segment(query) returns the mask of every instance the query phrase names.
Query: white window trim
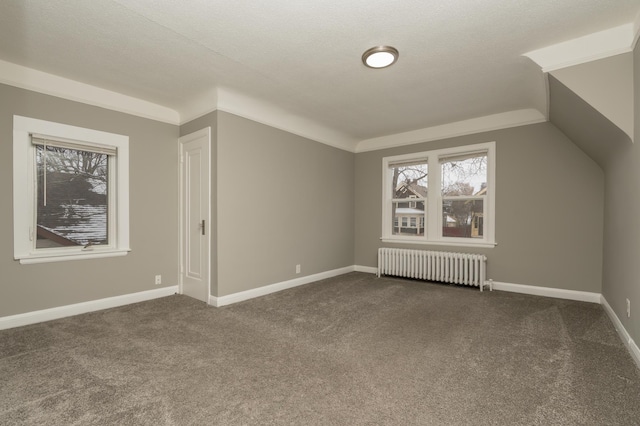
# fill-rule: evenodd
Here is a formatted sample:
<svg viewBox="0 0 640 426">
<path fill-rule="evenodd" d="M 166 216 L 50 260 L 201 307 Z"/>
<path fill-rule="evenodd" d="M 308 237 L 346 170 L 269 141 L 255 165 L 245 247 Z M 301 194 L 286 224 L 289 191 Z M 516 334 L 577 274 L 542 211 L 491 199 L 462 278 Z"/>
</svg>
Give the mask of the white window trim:
<svg viewBox="0 0 640 426">
<path fill-rule="evenodd" d="M 21 264 L 39 263 L 121 256 L 125 256 L 130 250 L 129 241 L 129 161 L 128 136 L 120 135 L 36 119 L 14 115 L 13 126 L 13 199 L 14 221 L 14 259 L 19 260 Z M 35 217 L 36 211 L 35 180 L 35 148 L 31 141 L 31 134 L 40 134 L 60 138 L 87 142 L 100 146 L 117 147 L 117 157 L 115 163 L 115 198 L 109 207 L 109 214 L 114 221 L 109 223 L 115 230 L 109 234 L 110 244 L 106 246 L 72 247 L 44 249 L 35 250 Z"/>
<path fill-rule="evenodd" d="M 382 165 L 383 178 L 382 209 L 382 241 L 388 243 L 436 245 L 478 247 L 495 247 L 495 186 L 496 145 L 494 141 L 485 143 L 414 153 L 383 158 Z M 442 237 L 442 204 L 440 166 L 439 158 L 455 154 L 474 153 L 472 152 L 487 151 L 487 194 L 481 197 L 461 197 L 457 199 L 471 198 L 470 199 L 484 198 L 484 230 L 482 238 L 466 238 Z M 392 175 L 390 164 L 408 162 L 414 160 L 427 159 L 428 169 L 428 188 L 437 190 L 429 191 L 426 200 L 426 231 L 424 236 L 392 235 L 391 205 L 392 195 L 391 181 Z M 437 169 L 437 173 L 431 172 Z"/>
</svg>

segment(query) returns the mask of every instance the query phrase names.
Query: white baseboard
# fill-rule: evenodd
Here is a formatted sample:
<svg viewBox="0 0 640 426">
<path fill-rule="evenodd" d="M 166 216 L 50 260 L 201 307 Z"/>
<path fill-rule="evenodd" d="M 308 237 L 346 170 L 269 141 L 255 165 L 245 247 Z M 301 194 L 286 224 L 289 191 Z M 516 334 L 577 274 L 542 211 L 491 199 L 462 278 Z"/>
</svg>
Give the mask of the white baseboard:
<svg viewBox="0 0 640 426">
<path fill-rule="evenodd" d="M 85 313 L 111 308 L 168 296 L 178 292 L 178 285 L 145 291 L 101 299 L 31 312 L 4 317 L 0 317 L 0 330 L 23 326 Z"/>
<path fill-rule="evenodd" d="M 607 301 L 604 296 L 601 296 L 601 303 L 613 324 L 619 336 L 629 351 L 638 368 L 640 368 L 640 349 L 631 337 L 616 314 Z"/>
<path fill-rule="evenodd" d="M 354 269 L 356 272 L 361 272 L 373 274 L 377 274 L 378 270 L 377 267 L 372 267 L 357 265 L 356 266 L 355 264 Z"/>
<path fill-rule="evenodd" d="M 562 289 L 516 284 L 493 281 L 493 286 L 494 290 L 498 290 L 526 294 L 549 297 L 588 302 L 600 304 L 601 302 L 601 293 L 596 293 Z"/>
<path fill-rule="evenodd" d="M 247 300 L 280 291 L 307 284 L 313 282 L 341 275 L 355 271 L 354 265 L 337 269 L 307 276 L 269 285 L 224 296 L 219 297 L 213 296 L 209 296 L 209 304 L 216 307 L 219 307 Z"/>
</svg>

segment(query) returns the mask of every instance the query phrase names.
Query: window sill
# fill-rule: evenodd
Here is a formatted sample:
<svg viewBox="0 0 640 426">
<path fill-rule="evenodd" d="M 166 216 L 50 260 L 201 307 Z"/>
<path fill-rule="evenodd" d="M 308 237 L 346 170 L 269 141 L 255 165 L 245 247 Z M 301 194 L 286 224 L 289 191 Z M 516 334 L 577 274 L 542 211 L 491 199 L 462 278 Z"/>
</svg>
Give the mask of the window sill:
<svg viewBox="0 0 640 426">
<path fill-rule="evenodd" d="M 494 242 L 481 241 L 479 242 L 467 241 L 435 240 L 420 240 L 408 238 L 395 238 L 383 237 L 379 239 L 385 243 L 410 244 L 426 245 L 445 246 L 472 247 L 493 248 L 498 244 Z"/>
<path fill-rule="evenodd" d="M 42 254 L 33 254 L 18 258 L 15 258 L 22 264 L 33 264 L 66 261 L 114 257 L 125 256 L 131 250 L 129 249 L 112 249 L 103 251 L 85 252 L 81 253 L 77 252 L 72 253 Z"/>
</svg>

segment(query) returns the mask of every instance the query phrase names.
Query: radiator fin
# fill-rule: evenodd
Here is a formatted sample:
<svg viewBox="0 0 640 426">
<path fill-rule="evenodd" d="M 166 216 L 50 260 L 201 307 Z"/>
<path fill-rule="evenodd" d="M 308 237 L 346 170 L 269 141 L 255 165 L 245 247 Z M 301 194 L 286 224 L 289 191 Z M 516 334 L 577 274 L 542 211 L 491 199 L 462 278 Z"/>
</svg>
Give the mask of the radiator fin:
<svg viewBox="0 0 640 426">
<path fill-rule="evenodd" d="M 431 281 L 476 286 L 482 291 L 486 282 L 486 256 L 478 254 L 460 253 L 422 250 L 389 248 L 379 248 L 378 253 L 378 277 L 382 275 L 395 276 Z"/>
</svg>

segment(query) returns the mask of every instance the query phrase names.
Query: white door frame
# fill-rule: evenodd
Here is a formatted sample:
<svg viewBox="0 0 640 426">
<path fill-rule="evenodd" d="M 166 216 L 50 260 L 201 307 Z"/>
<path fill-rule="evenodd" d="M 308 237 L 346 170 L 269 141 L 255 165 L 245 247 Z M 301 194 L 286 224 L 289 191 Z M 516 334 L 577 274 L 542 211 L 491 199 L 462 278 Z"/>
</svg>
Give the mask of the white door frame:
<svg viewBox="0 0 640 426">
<path fill-rule="evenodd" d="M 208 188 L 208 193 L 205 202 L 207 212 L 205 216 L 206 236 L 206 244 L 208 256 L 205 259 L 206 263 L 205 268 L 207 276 L 206 281 L 207 290 L 206 293 L 206 303 L 210 305 L 211 297 L 211 237 L 212 233 L 211 212 L 211 204 L 212 206 L 211 193 L 211 127 L 208 127 L 179 138 L 178 145 L 180 166 L 179 171 L 179 244 L 180 248 L 179 253 L 179 293 L 184 295 L 184 276 L 185 272 L 184 257 L 186 248 L 184 235 L 185 223 L 184 210 L 185 212 L 184 197 L 185 182 L 184 179 L 185 166 L 183 153 L 185 144 L 205 136 L 209 154 L 206 159 L 207 165 L 206 175 L 202 177 L 209 183 Z"/>
</svg>

